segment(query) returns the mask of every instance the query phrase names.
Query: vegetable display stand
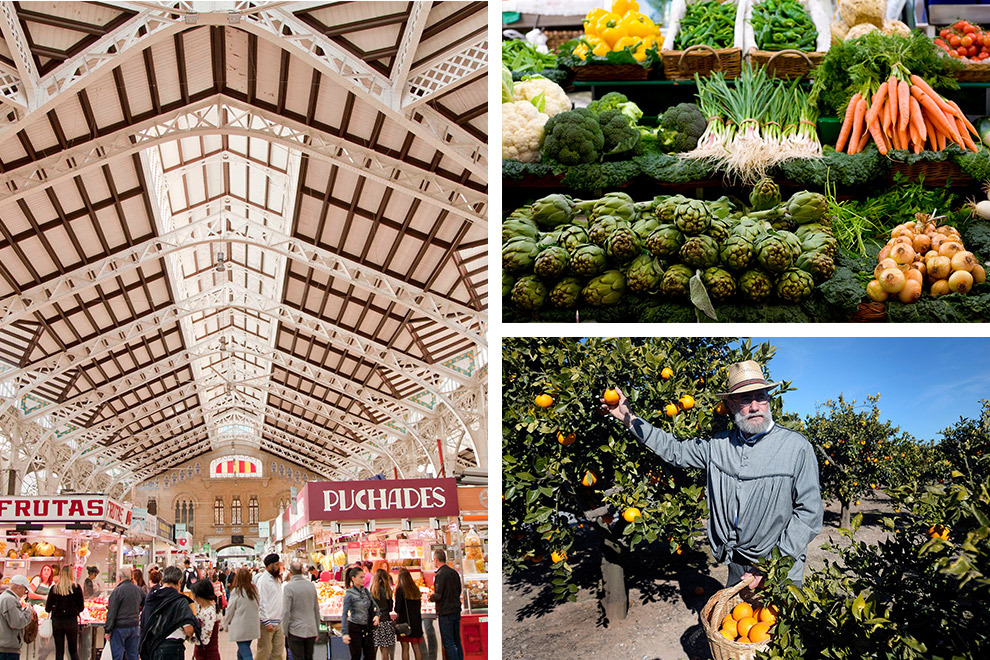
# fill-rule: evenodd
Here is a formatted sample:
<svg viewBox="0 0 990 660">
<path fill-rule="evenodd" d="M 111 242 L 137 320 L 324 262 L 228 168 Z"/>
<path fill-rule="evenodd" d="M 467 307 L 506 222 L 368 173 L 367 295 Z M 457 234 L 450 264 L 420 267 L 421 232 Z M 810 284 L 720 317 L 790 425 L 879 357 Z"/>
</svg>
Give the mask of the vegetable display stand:
<svg viewBox="0 0 990 660">
<path fill-rule="evenodd" d="M 757 643 L 742 643 L 729 640 L 720 633 L 721 623 L 725 616 L 731 614 L 734 607 L 743 602 L 752 602 L 743 598 L 739 593 L 753 581 L 742 582 L 732 587 L 718 591 L 703 608 L 700 615 L 702 625 L 708 640 L 713 660 L 754 660 L 758 651 L 764 651 L 769 648 L 770 640 Z"/>
<path fill-rule="evenodd" d="M 572 40 L 581 38 L 584 34 L 584 30 L 544 30 L 544 34 L 547 39 L 547 47 L 552 52 L 556 50 L 562 44 Z"/>
<path fill-rule="evenodd" d="M 884 303 L 880 302 L 861 302 L 858 309 L 850 318 L 850 322 L 859 323 L 882 323 L 887 321 L 886 308 Z"/>
<path fill-rule="evenodd" d="M 735 79 L 741 74 L 742 56 L 742 50 L 738 48 L 715 49 L 703 44 L 696 44 L 682 51 L 676 50 L 662 50 L 661 55 L 665 76 L 669 80 L 694 80 L 695 74 L 705 77 L 714 72 L 722 72 L 727 79 Z"/>
<path fill-rule="evenodd" d="M 643 66 L 631 64 L 589 64 L 581 66 L 574 67 L 575 79 L 579 81 L 644 81 L 648 79 L 653 68 L 652 66 Z"/>
<path fill-rule="evenodd" d="M 770 51 L 759 50 L 754 47 L 749 50 L 748 55 L 752 66 L 765 67 L 770 76 L 778 78 L 801 78 L 809 75 L 811 71 L 824 61 L 826 53 L 822 52 L 805 52 L 793 49 L 788 49 L 774 52 Z"/>
<path fill-rule="evenodd" d="M 913 182 L 923 178 L 925 185 L 937 187 L 945 186 L 950 179 L 954 184 L 960 184 L 967 185 L 974 182 L 973 178 L 963 172 L 959 165 L 950 160 L 936 162 L 928 161 L 921 161 L 909 164 L 891 160 L 888 176 L 888 181 L 893 184 L 895 175 L 899 174 L 907 180 Z"/>
</svg>

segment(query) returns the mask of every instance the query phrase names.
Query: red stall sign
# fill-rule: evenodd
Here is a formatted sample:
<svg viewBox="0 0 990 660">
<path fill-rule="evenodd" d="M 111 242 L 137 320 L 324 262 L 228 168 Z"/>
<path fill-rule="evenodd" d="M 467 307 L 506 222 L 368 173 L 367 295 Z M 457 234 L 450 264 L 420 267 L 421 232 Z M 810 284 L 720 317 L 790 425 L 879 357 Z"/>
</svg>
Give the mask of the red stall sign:
<svg viewBox="0 0 990 660">
<path fill-rule="evenodd" d="M 304 492 L 310 520 L 362 520 L 441 517 L 459 515 L 456 480 L 452 478 L 441 479 L 422 479 L 375 481 L 329 482 L 309 482 Z"/>
<path fill-rule="evenodd" d="M 131 524 L 131 508 L 104 496 L 68 495 L 66 496 L 23 497 L 0 497 L 0 523 L 93 522 L 109 522 L 126 528 Z"/>
</svg>

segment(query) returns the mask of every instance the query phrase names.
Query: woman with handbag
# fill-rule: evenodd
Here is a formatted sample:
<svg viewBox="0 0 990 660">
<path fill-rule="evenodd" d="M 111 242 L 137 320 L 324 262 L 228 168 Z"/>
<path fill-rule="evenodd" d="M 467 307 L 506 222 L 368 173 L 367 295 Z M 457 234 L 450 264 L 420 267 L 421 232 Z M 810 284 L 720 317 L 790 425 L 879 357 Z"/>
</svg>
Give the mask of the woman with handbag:
<svg viewBox="0 0 990 660">
<path fill-rule="evenodd" d="M 373 630 L 380 622 L 377 603 L 370 593 L 364 586 L 365 581 L 363 567 L 353 567 L 347 572 L 346 581 L 348 587 L 343 599 L 342 622 L 342 639 L 349 648 L 351 660 L 374 660 L 375 650 L 373 639 Z"/>
<path fill-rule="evenodd" d="M 372 582 L 370 591 L 378 606 L 380 614 L 380 622 L 373 634 L 375 648 L 381 651 L 382 660 L 391 660 L 392 652 L 396 642 L 396 638 L 394 626 L 391 616 L 393 605 L 391 582 L 390 576 L 387 570 L 380 567 L 376 572 Z"/>
<path fill-rule="evenodd" d="M 409 660 L 409 651 L 411 646 L 415 660 L 422 660 L 421 644 L 423 640 L 423 628 L 421 610 L 421 593 L 407 568 L 400 568 L 398 575 L 398 583 L 395 593 L 395 609 L 397 617 L 395 624 L 397 639 L 400 643 L 402 648 L 402 660 Z"/>
<path fill-rule="evenodd" d="M 73 568 L 70 564 L 64 564 L 61 569 L 59 581 L 52 589 L 48 595 L 45 606 L 46 612 L 50 613 L 50 618 L 55 649 L 55 660 L 63 660 L 65 648 L 67 645 L 70 660 L 79 660 L 78 649 L 78 641 L 79 627 L 78 617 L 84 609 L 83 589 L 74 581 Z"/>
<path fill-rule="evenodd" d="M 198 610 L 196 616 L 201 626 L 201 631 L 198 642 L 194 647 L 194 660 L 221 660 L 218 648 L 218 636 L 220 620 L 220 611 L 213 585 L 209 580 L 202 579 L 194 583 L 191 587 Z"/>
</svg>

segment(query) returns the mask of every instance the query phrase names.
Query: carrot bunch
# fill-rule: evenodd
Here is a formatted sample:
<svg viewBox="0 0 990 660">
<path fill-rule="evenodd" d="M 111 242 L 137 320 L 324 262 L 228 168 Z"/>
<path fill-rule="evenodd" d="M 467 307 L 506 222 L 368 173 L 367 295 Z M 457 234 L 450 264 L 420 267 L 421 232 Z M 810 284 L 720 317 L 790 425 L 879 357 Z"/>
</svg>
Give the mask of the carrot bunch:
<svg viewBox="0 0 990 660">
<path fill-rule="evenodd" d="M 927 147 L 933 151 L 941 151 L 951 141 L 963 148 L 978 152 L 979 148 L 970 133 L 979 141 L 979 134 L 955 102 L 944 99 L 921 78 L 903 68 L 893 71 L 889 79 L 881 83 L 867 103 L 868 92 L 854 94 L 848 105 L 835 149 L 852 154 L 862 151 L 872 138 L 881 153 L 886 154 L 890 149 L 911 150 L 918 154 Z"/>
</svg>

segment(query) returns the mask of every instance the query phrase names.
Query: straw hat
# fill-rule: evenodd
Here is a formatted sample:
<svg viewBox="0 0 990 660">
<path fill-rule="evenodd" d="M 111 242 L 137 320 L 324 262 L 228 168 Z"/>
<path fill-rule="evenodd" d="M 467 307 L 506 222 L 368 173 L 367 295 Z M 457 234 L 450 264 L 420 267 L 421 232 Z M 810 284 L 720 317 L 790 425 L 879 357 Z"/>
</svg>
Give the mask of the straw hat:
<svg viewBox="0 0 990 660">
<path fill-rule="evenodd" d="M 728 368 L 728 391 L 715 394 L 720 398 L 724 399 L 736 394 L 764 390 L 771 390 L 780 385 L 781 381 L 773 383 L 768 383 L 764 376 L 761 366 L 756 361 L 751 360 L 731 364 Z"/>
</svg>

